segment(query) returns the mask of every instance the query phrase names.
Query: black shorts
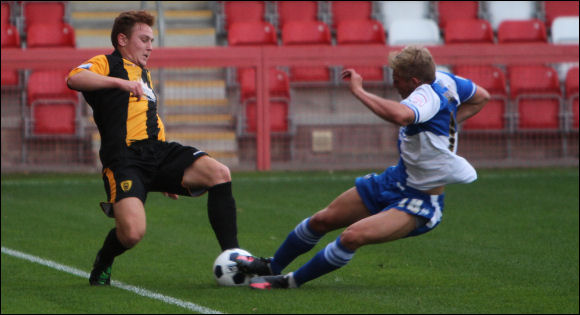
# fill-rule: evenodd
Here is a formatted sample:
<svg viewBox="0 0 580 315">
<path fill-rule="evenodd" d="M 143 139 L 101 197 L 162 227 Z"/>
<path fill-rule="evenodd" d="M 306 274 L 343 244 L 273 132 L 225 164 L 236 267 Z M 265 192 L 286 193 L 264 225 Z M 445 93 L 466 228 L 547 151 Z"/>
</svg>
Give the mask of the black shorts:
<svg viewBox="0 0 580 315">
<path fill-rule="evenodd" d="M 188 196 L 195 196 L 204 193 L 205 189 L 197 191 L 190 191 L 181 185 L 184 172 L 197 158 L 208 154 L 190 146 L 184 146 L 175 142 L 164 142 L 152 140 L 144 140 L 133 143 L 126 151 L 125 157 L 112 165 L 103 168 L 103 179 L 108 203 L 114 203 L 126 197 L 137 197 L 145 204 L 148 192 L 152 191 L 165 192 Z"/>
</svg>

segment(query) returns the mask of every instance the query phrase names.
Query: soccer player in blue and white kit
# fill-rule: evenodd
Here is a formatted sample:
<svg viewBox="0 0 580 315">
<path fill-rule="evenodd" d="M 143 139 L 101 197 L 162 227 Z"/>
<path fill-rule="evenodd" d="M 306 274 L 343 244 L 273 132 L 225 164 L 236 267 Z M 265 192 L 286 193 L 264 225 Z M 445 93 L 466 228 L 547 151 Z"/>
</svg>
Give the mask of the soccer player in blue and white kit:
<svg viewBox="0 0 580 315">
<path fill-rule="evenodd" d="M 457 125 L 480 111 L 489 99 L 488 91 L 467 79 L 437 70 L 433 58 L 426 48 L 410 46 L 389 56 L 389 65 L 393 70 L 393 84 L 403 99 L 399 102 L 388 100 L 367 92 L 363 89 L 361 76 L 352 69 L 343 70 L 342 77 L 350 79 L 350 90 L 361 102 L 382 119 L 401 126 L 398 143 L 400 155 L 399 164 L 387 168 L 381 175 L 371 174 L 356 179 L 355 186 L 340 195 L 325 208 L 298 224 L 278 249 L 273 258 L 239 257 L 237 263 L 242 271 L 259 275 L 251 279 L 250 286 L 255 289 L 294 288 L 323 275 L 346 265 L 353 257 L 357 249 L 364 245 L 388 242 L 429 232 L 440 223 L 444 207 L 444 188 L 446 184 L 474 182 L 477 177 L 476 171 L 467 160 L 457 155 Z M 281 271 L 298 256 L 311 250 L 326 233 L 342 227 L 347 227 L 338 238 L 330 243 L 299 269 L 282 276 Z"/>
</svg>

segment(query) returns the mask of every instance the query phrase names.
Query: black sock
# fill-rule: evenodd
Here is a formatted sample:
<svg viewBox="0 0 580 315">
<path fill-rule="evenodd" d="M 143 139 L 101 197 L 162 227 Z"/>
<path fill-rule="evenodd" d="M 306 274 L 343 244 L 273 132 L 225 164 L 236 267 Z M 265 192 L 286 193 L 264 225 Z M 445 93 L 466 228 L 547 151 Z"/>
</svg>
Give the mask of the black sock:
<svg viewBox="0 0 580 315">
<path fill-rule="evenodd" d="M 222 250 L 233 248 L 238 248 L 236 214 L 236 207 L 232 192 L 232 185 L 230 181 L 226 183 L 218 184 L 208 189 L 208 214 L 211 225 L 215 233 Z"/>
<path fill-rule="evenodd" d="M 109 232 L 99 253 L 100 257 L 99 264 L 103 264 L 108 265 L 112 264 L 115 257 L 121 254 L 128 249 L 122 245 L 118 239 L 116 233 L 116 228 L 112 228 Z"/>
</svg>

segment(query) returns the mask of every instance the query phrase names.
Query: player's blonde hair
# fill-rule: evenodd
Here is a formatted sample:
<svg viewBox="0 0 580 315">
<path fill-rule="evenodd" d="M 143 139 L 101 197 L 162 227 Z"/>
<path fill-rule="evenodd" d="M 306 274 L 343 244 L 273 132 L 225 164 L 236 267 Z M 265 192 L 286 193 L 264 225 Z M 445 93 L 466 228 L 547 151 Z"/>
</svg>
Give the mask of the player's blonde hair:
<svg viewBox="0 0 580 315">
<path fill-rule="evenodd" d="M 408 46 L 400 51 L 394 51 L 389 54 L 389 66 L 401 76 L 409 79 L 414 77 L 420 80 L 421 82 L 429 84 L 435 80 L 435 74 L 436 66 L 431 54 L 427 48 L 419 46 Z"/>
</svg>

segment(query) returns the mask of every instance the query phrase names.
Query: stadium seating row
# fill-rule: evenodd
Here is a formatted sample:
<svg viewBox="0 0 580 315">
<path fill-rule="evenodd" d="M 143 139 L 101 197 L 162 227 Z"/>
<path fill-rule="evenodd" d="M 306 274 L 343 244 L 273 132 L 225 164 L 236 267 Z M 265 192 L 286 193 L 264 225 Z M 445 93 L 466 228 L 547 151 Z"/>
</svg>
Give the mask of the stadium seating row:
<svg viewBox="0 0 580 315">
<path fill-rule="evenodd" d="M 2 34 L 2 48 L 19 48 L 23 46 L 27 48 L 48 47 L 75 47 L 76 43 L 74 29 L 70 24 L 66 22 L 66 2 L 38 2 L 24 1 L 22 2 L 2 2 L 2 20 L 1 24 Z"/>
<path fill-rule="evenodd" d="M 24 126 L 24 138 L 47 137 L 45 136 L 75 137 L 83 133 L 80 127 L 81 119 L 81 106 L 77 93 L 69 89 L 63 83 L 67 73 L 62 71 L 54 71 L 48 70 L 29 72 L 8 71 L 2 70 L 1 75 L 2 89 L 18 89 L 23 86 L 27 88 L 23 94 L 27 105 L 23 110 Z M 65 2 L 32 2 L 10 3 L 2 2 L 2 20 L 1 24 L 2 34 L 2 49 L 27 49 L 44 48 L 75 47 L 74 28 L 65 22 Z M 20 38 L 24 39 L 22 47 Z"/>
<path fill-rule="evenodd" d="M 329 2 L 313 1 L 284 1 L 274 2 L 274 18 L 268 19 L 268 2 L 258 1 L 231 2 L 226 0 L 222 3 L 224 24 L 229 46 L 250 45 L 281 45 L 285 46 L 300 45 L 370 45 L 441 44 L 440 33 L 444 34 L 444 44 L 469 43 L 497 43 L 501 44 L 535 42 L 550 43 L 578 43 L 578 3 L 555 2 L 545 3 L 546 22 L 534 16 L 535 8 L 533 2 L 507 3 L 490 1 L 486 3 L 491 12 L 518 10 L 526 12 L 517 16 L 493 14 L 490 20 L 478 18 L 485 15 L 480 13 L 479 2 L 459 2 L 437 1 L 437 21 L 428 18 L 428 2 L 412 2 L 384 1 L 380 3 L 387 32 L 374 12 L 374 3 L 365 1 L 352 2 L 348 1 Z M 533 71 L 525 67 L 515 67 L 508 69 L 511 93 L 507 95 L 507 81 L 503 79 L 503 84 L 494 91 L 494 99 L 481 115 L 467 123 L 463 128 L 474 130 L 505 130 L 516 126 L 520 129 L 558 129 L 568 125 L 564 119 L 568 119 L 570 110 L 574 112 L 573 127 L 578 128 L 576 107 L 560 103 L 561 97 L 559 81 L 554 69 L 546 66 L 532 66 Z M 294 84 L 302 82 L 329 82 L 333 80 L 330 67 L 291 67 L 288 72 L 290 82 Z M 386 75 L 384 67 L 367 67 L 357 69 L 367 81 L 384 81 Z M 550 88 L 545 88 L 538 100 L 537 94 L 542 90 L 525 79 L 531 72 L 541 72 L 540 78 L 550 78 Z M 330 6 L 328 17 L 324 19 L 324 3 Z M 478 73 L 472 75 L 479 80 L 491 80 Z M 482 67 L 478 70 L 489 75 L 489 69 Z M 522 88 L 522 82 L 529 82 L 529 88 Z M 494 75 L 504 74 L 500 68 Z M 242 91 L 244 83 L 238 78 Z M 469 69 L 458 67 L 459 72 Z M 553 33 L 548 37 L 547 29 Z M 563 17 L 571 14 L 577 17 Z"/>
<path fill-rule="evenodd" d="M 554 69 L 545 66 L 511 67 L 507 69 L 508 81 L 501 68 L 481 66 L 475 71 L 467 67 L 457 66 L 452 72 L 472 78 L 490 90 L 495 99 L 486 107 L 483 113 L 467 123 L 465 129 L 491 129 L 502 130 L 515 127 L 526 129 L 557 129 L 569 125 L 567 121 L 572 117 L 571 127 L 578 129 L 578 67 L 571 69 L 566 77 L 564 93 L 560 92 L 560 83 Z M 61 82 L 66 74 L 40 71 L 26 74 L 20 79 L 18 72 L 2 72 L 2 88 L 17 84 L 24 79 L 27 83 L 26 103 L 30 112 L 27 124 L 28 135 L 57 134 L 72 135 L 77 134 L 80 108 L 76 93 L 72 93 L 64 85 L 52 86 L 50 82 Z M 23 4 L 22 13 L 26 24 L 28 48 L 74 45 L 74 31 L 63 22 L 64 8 L 59 1 L 55 6 L 44 3 Z M 331 81 L 330 68 L 294 67 L 287 72 L 273 69 L 269 72 L 271 104 L 271 129 L 276 132 L 288 130 L 288 105 L 290 101 L 290 90 L 288 82 L 311 81 Z M 305 21 L 295 20 L 292 14 L 280 14 L 282 45 L 333 45 L 330 25 L 317 19 L 312 19 L 314 10 L 299 10 L 298 2 L 277 2 L 278 8 L 294 5 L 295 11 L 280 11 L 293 12 L 294 16 L 309 17 Z M 343 11 L 333 11 L 336 45 L 386 44 L 385 32 L 380 21 L 370 19 L 348 20 L 339 18 Z M 228 34 L 230 45 L 270 44 L 278 45 L 275 26 L 265 21 L 252 22 L 230 20 Z M 241 101 L 246 111 L 245 131 L 252 132 L 256 131 L 255 74 L 252 69 L 239 69 L 238 74 L 241 90 Z M 544 23 L 537 20 L 507 21 L 500 24 L 497 37 L 507 43 L 514 40 L 509 34 L 520 32 L 526 36 L 523 40 L 537 39 L 546 40 Z M 493 35 L 492 28 L 487 20 L 458 20 L 449 18 L 444 20 L 445 36 L 467 29 L 462 23 L 482 22 L 474 27 L 482 30 L 478 36 L 485 38 Z M 18 43 L 19 36 L 12 37 L 3 35 L 17 33 L 17 28 L 10 24 L 10 7 L 2 2 L 2 48 L 10 47 L 9 42 Z M 385 74 L 383 67 L 369 67 L 360 71 L 367 80 L 383 81 Z M 516 29 L 516 32 L 502 33 L 502 27 Z M 558 18 L 551 14 L 555 25 Z M 349 10 L 356 10 L 358 6 L 351 6 Z M 536 82 L 531 77 L 545 80 Z M 50 34 L 61 34 L 64 36 L 50 36 Z M 445 2 L 438 2 L 440 9 Z M 340 6 L 333 2 L 334 9 Z M 56 38 L 56 43 L 47 41 Z M 230 6 L 229 17 L 233 15 Z M 303 2 L 314 3 L 318 6 L 320 2 Z"/>
<path fill-rule="evenodd" d="M 428 1 L 280 1 L 221 1 L 217 14 L 217 21 L 223 21 L 225 31 L 229 32 L 233 24 L 252 22 L 272 22 L 277 33 L 282 33 L 285 25 L 289 22 L 320 21 L 326 23 L 333 35 L 341 22 L 355 20 L 374 20 L 382 25 L 388 34 L 388 43 L 392 45 L 409 44 L 404 41 L 425 41 L 429 44 L 440 43 L 443 37 L 445 43 L 468 42 L 493 42 L 496 31 L 498 43 L 521 41 L 546 41 L 551 34 L 551 42 L 556 43 L 578 40 L 578 1 L 542 1 L 539 9 L 534 1 L 507 2 L 503 1 L 465 1 L 461 2 L 445 1 L 434 2 L 433 9 Z M 66 22 L 66 2 L 2 2 L 2 47 L 18 47 L 22 44 L 31 47 L 62 46 L 75 47 L 74 29 Z M 413 38 L 426 32 L 432 35 L 422 38 Z M 268 13 L 268 6 L 274 6 L 273 13 Z M 552 30 L 549 35 L 545 30 Z"/>
<path fill-rule="evenodd" d="M 381 23 L 388 36 L 388 44 L 393 45 L 409 44 L 409 41 L 422 41 L 427 44 L 435 44 L 443 43 L 466 41 L 494 42 L 494 33 L 498 33 L 497 43 L 521 40 L 526 41 L 534 40 L 556 42 L 578 41 L 578 27 L 572 27 L 578 24 L 578 2 L 560 1 L 545 1 L 541 2 L 527 1 L 510 2 L 500 1 L 437 1 L 432 3 L 427 1 L 249 1 L 221 1 L 217 11 L 217 29 L 227 35 L 235 23 L 268 22 L 273 26 L 277 34 L 282 34 L 286 24 L 290 22 L 304 22 L 321 21 L 327 25 L 333 35 L 341 22 L 353 20 L 374 20 Z M 448 29 L 455 30 L 449 39 L 447 33 Z M 416 37 L 428 31 L 430 36 Z M 471 35 L 472 31 L 479 34 L 481 38 Z M 501 26 L 506 20 L 510 22 L 508 26 Z M 553 24 L 555 20 L 564 18 L 561 22 Z M 533 36 L 526 36 L 530 29 Z M 456 24 L 449 27 L 448 22 Z M 523 20 L 526 23 L 516 23 Z"/>
<path fill-rule="evenodd" d="M 541 65 L 533 66 L 512 66 L 507 68 L 507 79 L 502 69 L 494 66 L 456 66 L 453 70 L 455 74 L 472 79 L 490 92 L 492 99 L 479 114 L 468 120 L 462 128 L 468 130 L 496 130 L 500 131 L 509 130 L 566 130 L 573 129 L 578 130 L 578 67 L 573 67 L 568 71 L 564 84 L 563 92 L 556 72 L 553 68 Z"/>
</svg>

